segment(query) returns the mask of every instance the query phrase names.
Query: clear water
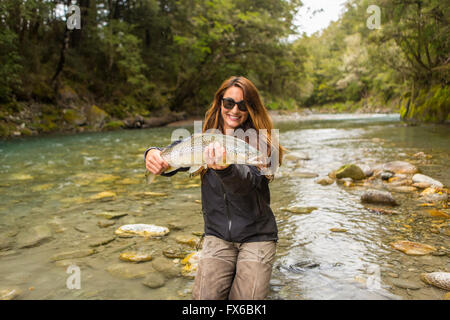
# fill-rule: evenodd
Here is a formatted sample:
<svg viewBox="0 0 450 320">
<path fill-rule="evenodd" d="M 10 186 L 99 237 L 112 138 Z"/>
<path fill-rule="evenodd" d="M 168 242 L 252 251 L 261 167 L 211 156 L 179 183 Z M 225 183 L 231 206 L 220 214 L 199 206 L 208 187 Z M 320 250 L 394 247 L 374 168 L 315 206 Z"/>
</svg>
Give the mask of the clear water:
<svg viewBox="0 0 450 320">
<path fill-rule="evenodd" d="M 187 251 L 193 251 L 191 247 L 176 243 L 177 235 L 199 238 L 192 234 L 203 231 L 203 220 L 201 212 L 199 179 L 189 179 L 185 172 L 170 178 L 158 177 L 153 185 L 145 185 L 143 153 L 149 145 L 169 145 L 172 128 L 153 129 L 36 137 L 0 142 L 0 244 L 10 242 L 0 253 L 0 288 L 18 288 L 21 292 L 17 299 L 189 299 L 193 281 L 182 276 L 170 277 L 161 288 L 151 289 L 142 284 L 143 278 L 127 279 L 113 275 L 105 269 L 117 264 L 133 269 L 152 269 L 152 261 L 135 264 L 119 261 L 119 252 L 136 250 L 150 252 L 155 259 L 162 257 L 173 263 L 173 268 L 183 268 L 179 261 L 165 258 L 161 250 L 180 247 Z M 309 153 L 311 160 L 285 161 L 278 177 L 271 183 L 272 207 L 278 222 L 280 240 L 272 276 L 269 299 L 441 299 L 445 291 L 423 284 L 419 277 L 421 272 L 450 271 L 448 252 L 450 248 L 448 219 L 426 215 L 419 205 L 419 192 L 393 194 L 401 204 L 398 215 L 382 215 L 367 211 L 358 198 L 367 187 L 361 184 L 350 187 L 335 184 L 324 186 L 315 183 L 316 178 L 304 178 L 291 172 L 313 172 L 322 177 L 346 163 L 362 163 L 373 165 L 395 160 L 403 160 L 416 164 L 422 172 L 450 186 L 450 128 L 446 126 L 404 126 L 395 115 L 321 115 L 302 118 L 288 117 L 277 122 L 281 143 L 290 150 Z M 89 243 L 112 236 L 118 227 L 129 223 L 145 223 L 171 227 L 171 233 L 161 239 L 120 238 L 96 248 L 96 254 L 53 263 L 51 257 L 60 252 L 90 248 Z M 390 248 L 389 243 L 396 240 L 411 240 L 435 246 L 445 255 L 409 256 Z M 18 245 L 25 232 L 36 225 L 47 225 L 53 236 L 35 247 L 21 249 Z M 66 272 L 69 261 L 81 269 L 81 289 L 67 289 L 66 281 L 69 276 Z M 109 227 L 100 228 L 98 214 L 104 212 L 128 213 Z M 314 207 L 318 209 L 308 214 L 292 214 L 279 209 L 287 206 Z M 400 288 L 392 283 L 401 279 L 420 285 L 418 290 Z M 115 192 L 114 199 L 96 200 L 90 198 L 104 191 Z M 147 191 L 167 193 L 165 197 L 146 195 Z M 413 157 L 420 151 L 433 157 L 429 159 Z M 347 232 L 331 232 L 329 228 L 345 228 Z M 430 232 L 437 225 L 441 225 L 439 233 Z M 448 209 L 437 207 L 440 211 L 449 213 Z"/>
</svg>

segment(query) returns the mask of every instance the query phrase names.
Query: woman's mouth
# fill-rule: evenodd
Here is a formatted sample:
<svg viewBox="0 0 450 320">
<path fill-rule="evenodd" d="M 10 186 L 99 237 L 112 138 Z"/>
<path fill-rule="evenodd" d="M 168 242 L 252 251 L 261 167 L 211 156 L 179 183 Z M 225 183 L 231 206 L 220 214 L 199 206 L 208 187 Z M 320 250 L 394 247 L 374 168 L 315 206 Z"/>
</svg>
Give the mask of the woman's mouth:
<svg viewBox="0 0 450 320">
<path fill-rule="evenodd" d="M 228 114 L 228 118 L 232 121 L 239 121 L 240 117 L 241 116 L 235 116 Z"/>
</svg>

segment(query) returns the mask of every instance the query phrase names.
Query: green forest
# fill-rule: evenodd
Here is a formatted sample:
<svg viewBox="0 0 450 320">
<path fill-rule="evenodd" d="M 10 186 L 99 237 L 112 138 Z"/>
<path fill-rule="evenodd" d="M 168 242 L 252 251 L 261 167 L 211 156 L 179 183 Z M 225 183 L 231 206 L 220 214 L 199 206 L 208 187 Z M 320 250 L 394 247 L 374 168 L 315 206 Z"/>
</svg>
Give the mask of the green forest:
<svg viewBox="0 0 450 320">
<path fill-rule="evenodd" d="M 429 0 L 348 0 L 339 20 L 330 24 L 328 28 L 312 35 L 300 34 L 294 24 L 294 18 L 303 4 L 300 0 L 168 0 L 1 0 L 0 8 L 0 136 L 29 135 L 58 131 L 108 130 L 123 127 L 154 126 L 193 115 L 203 115 L 222 81 L 232 75 L 243 75 L 253 81 L 260 91 L 268 108 L 275 110 L 298 110 L 315 107 L 336 112 L 387 110 L 400 113 L 404 122 L 450 122 L 450 98 L 449 1 Z M 71 4 L 80 8 L 80 28 L 68 28 L 68 21 L 75 12 L 67 10 Z M 380 7 L 379 28 L 369 27 L 375 18 L 368 9 L 372 4 Z"/>
</svg>

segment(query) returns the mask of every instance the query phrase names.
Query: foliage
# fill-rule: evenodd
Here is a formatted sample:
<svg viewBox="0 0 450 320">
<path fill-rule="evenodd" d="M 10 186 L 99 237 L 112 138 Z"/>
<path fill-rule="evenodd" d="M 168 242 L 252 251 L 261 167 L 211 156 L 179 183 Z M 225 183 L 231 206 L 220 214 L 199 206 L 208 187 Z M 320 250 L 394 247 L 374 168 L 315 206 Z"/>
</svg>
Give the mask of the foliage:
<svg viewBox="0 0 450 320">
<path fill-rule="evenodd" d="M 269 108 L 290 110 L 317 105 L 326 105 L 336 110 L 351 110 L 371 104 L 390 104 L 394 101 L 409 99 L 409 105 L 429 104 L 422 97 L 434 97 L 438 85 L 447 93 L 449 81 L 449 6 L 438 0 L 348 0 L 340 19 L 324 30 L 310 36 L 302 35 L 295 41 L 287 41 L 296 32 L 292 21 L 302 4 L 300 0 L 54 0 L 1 0 L 0 6 L 0 103 L 5 107 L 10 102 L 36 102 L 54 104 L 63 109 L 78 108 L 82 105 L 97 104 L 112 116 L 120 119 L 137 114 L 156 115 L 163 110 L 186 111 L 190 114 L 203 114 L 221 82 L 232 75 L 244 75 L 256 84 Z M 68 6 L 71 2 L 81 7 L 81 29 L 67 30 Z M 381 7 L 381 29 L 370 30 L 366 25 L 368 6 L 373 4 Z M 73 87 L 79 101 L 61 101 L 57 90 L 65 86 Z M 437 100 L 442 111 L 447 110 L 440 101 L 449 96 L 441 92 Z M 425 113 L 430 112 L 434 115 L 424 119 L 436 119 L 433 109 L 424 106 Z M 50 117 L 46 129 L 56 121 Z M 405 115 L 417 114 L 410 109 Z"/>
</svg>

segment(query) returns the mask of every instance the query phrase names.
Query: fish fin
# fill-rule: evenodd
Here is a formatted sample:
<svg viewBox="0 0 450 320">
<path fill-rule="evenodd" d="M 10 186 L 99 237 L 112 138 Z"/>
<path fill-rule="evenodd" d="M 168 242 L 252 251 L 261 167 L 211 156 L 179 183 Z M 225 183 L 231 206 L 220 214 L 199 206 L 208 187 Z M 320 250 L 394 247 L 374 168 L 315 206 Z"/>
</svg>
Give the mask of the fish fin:
<svg viewBox="0 0 450 320">
<path fill-rule="evenodd" d="M 275 174 L 274 169 L 273 171 L 270 167 L 260 166 L 261 167 L 257 167 L 259 168 L 261 173 L 266 176 L 271 176 Z"/>
<path fill-rule="evenodd" d="M 178 168 L 170 166 L 169 166 L 167 170 L 164 171 L 164 173 L 169 173 L 178 169 Z"/>
<path fill-rule="evenodd" d="M 146 171 L 145 175 L 147 184 L 151 184 L 155 179 L 156 175 L 155 175 L 149 171 Z"/>
<path fill-rule="evenodd" d="M 200 165 L 202 166 L 196 166 L 190 167 L 190 168 L 188 172 L 189 172 L 189 176 L 192 177 L 193 177 L 199 174 L 201 170 L 204 166 Z"/>
</svg>

